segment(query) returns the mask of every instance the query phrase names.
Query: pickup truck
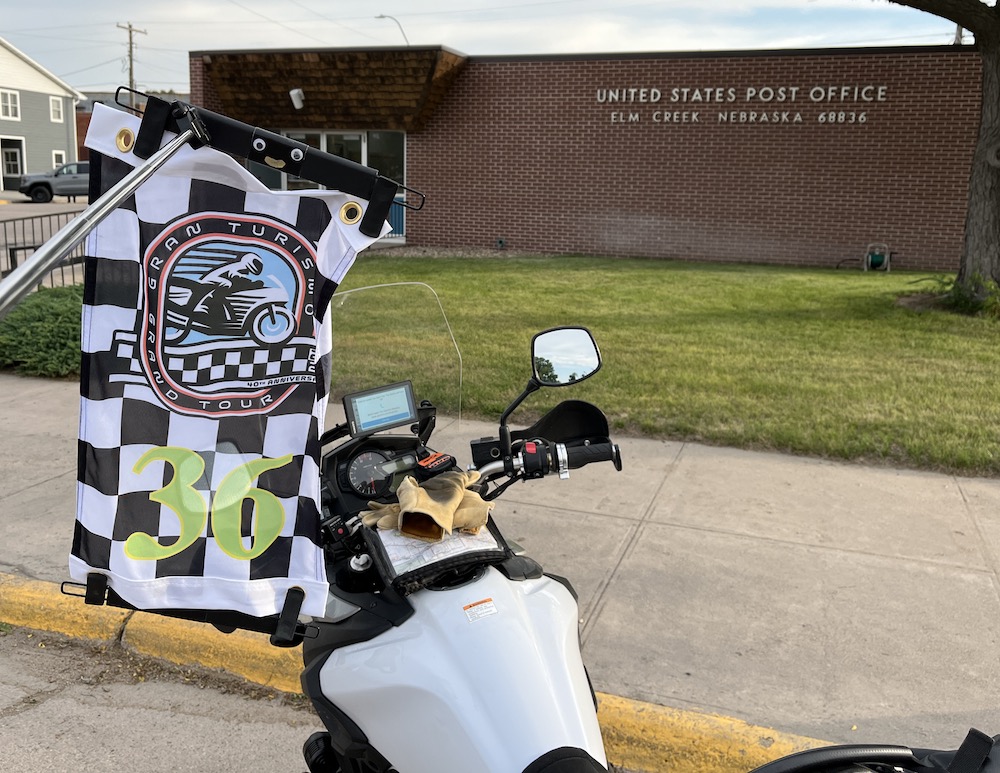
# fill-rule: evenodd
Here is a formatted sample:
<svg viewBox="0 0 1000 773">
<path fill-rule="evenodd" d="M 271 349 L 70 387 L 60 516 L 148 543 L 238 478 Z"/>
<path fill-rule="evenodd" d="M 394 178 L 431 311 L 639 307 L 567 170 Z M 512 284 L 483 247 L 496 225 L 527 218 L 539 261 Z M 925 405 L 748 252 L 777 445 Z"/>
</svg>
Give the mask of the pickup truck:
<svg viewBox="0 0 1000 773">
<path fill-rule="evenodd" d="M 19 188 L 20 192 L 30 197 L 34 202 L 43 203 L 51 201 L 54 195 L 70 196 L 87 195 L 89 183 L 89 162 L 75 162 L 62 165 L 49 172 L 22 176 Z"/>
</svg>

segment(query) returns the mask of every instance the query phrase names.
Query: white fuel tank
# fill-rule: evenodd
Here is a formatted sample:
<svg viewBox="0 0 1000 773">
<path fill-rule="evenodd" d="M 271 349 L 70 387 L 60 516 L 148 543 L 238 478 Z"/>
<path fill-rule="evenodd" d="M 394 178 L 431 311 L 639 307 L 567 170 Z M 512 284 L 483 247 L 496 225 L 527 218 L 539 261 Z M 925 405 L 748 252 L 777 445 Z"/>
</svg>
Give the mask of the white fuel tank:
<svg viewBox="0 0 1000 773">
<path fill-rule="evenodd" d="M 561 583 L 546 577 L 514 583 L 490 567 L 479 580 L 461 587 L 442 591 L 422 590 L 409 597 L 416 613 L 403 624 L 369 641 L 334 650 L 321 671 L 322 692 L 362 729 L 372 744 L 401 773 L 509 773 L 522 770 L 544 753 L 563 746 L 583 749 L 603 765 L 607 764 L 591 691 L 579 651 L 577 603 Z"/>
</svg>

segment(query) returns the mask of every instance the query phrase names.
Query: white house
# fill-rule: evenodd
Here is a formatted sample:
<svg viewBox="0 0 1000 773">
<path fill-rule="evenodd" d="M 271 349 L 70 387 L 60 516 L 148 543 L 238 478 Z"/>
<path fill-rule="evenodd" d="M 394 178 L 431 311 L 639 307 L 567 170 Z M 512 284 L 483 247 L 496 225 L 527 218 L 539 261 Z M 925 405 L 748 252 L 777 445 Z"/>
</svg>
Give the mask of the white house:
<svg viewBox="0 0 1000 773">
<path fill-rule="evenodd" d="M 77 138 L 75 104 L 86 97 L 0 37 L 0 174 L 0 190 L 17 190 L 19 177 L 24 174 L 48 171 L 60 164 L 77 160 Z"/>
</svg>

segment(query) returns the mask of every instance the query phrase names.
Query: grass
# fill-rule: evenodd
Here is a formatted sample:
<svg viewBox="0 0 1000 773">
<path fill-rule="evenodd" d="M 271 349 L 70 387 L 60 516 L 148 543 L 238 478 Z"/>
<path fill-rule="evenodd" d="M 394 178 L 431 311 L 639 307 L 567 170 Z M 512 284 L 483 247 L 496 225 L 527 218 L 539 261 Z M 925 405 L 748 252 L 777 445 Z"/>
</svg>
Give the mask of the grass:
<svg viewBox="0 0 1000 773">
<path fill-rule="evenodd" d="M 458 408 L 455 350 L 438 327 L 422 325 L 415 310 L 437 305 L 430 293 L 408 289 L 342 295 L 348 289 L 385 282 L 426 282 L 438 292 L 464 358 L 463 413 L 493 421 L 526 384 L 529 373 L 529 342 L 534 332 L 560 324 L 583 324 L 592 329 L 602 349 L 604 368 L 593 378 L 568 390 L 550 389 L 532 396 L 513 418 L 522 423 L 567 397 L 590 400 L 607 411 L 614 432 L 978 475 L 1000 476 L 1000 321 L 986 317 L 914 310 L 896 302 L 903 295 L 929 289 L 928 275 L 903 272 L 884 273 L 574 257 L 410 258 L 387 252 L 363 253 L 334 300 L 336 391 L 354 391 L 403 377 L 413 378 L 418 398 L 429 398 L 445 412 Z M 23 319 L 42 326 L 46 340 L 40 343 L 12 314 L 0 323 L 0 338 L 55 369 L 78 362 L 78 339 L 68 329 L 80 306 L 77 296 L 37 293 L 39 300 L 58 307 L 24 311 Z"/>
<path fill-rule="evenodd" d="M 342 289 L 386 281 L 425 281 L 438 291 L 465 360 L 464 414 L 494 419 L 527 380 L 529 339 L 535 331 L 558 324 L 584 324 L 592 329 L 602 349 L 604 368 L 596 377 L 570 390 L 550 390 L 532 397 L 515 418 L 522 422 L 565 396 L 590 400 L 604 409 L 617 432 L 990 476 L 1000 475 L 1000 356 L 996 321 L 932 311 L 918 312 L 897 304 L 898 296 L 919 291 L 924 274 L 794 269 L 772 267 L 585 258 L 414 259 L 375 253 L 361 257 Z M 336 365 L 356 373 L 364 367 L 340 341 L 335 356 Z M 365 351 L 378 352 L 378 340 L 367 340 Z M 405 332 L 405 322 L 390 323 Z"/>
</svg>

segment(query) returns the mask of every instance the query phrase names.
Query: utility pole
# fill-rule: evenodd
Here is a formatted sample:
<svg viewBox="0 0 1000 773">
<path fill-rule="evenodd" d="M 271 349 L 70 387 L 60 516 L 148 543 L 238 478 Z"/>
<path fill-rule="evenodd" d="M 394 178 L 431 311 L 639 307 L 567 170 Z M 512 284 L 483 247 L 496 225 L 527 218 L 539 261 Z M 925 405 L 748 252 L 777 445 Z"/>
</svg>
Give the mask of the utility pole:
<svg viewBox="0 0 1000 773">
<path fill-rule="evenodd" d="M 129 99 L 130 107 L 134 109 L 135 105 L 134 98 L 135 87 L 134 70 L 134 33 L 147 34 L 145 30 L 134 28 L 130 21 L 127 25 L 117 24 L 116 27 L 128 31 L 128 73 L 129 77 L 128 86 L 130 90 Z"/>
</svg>

